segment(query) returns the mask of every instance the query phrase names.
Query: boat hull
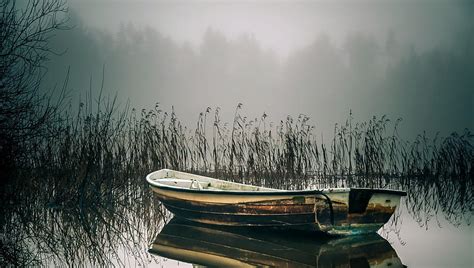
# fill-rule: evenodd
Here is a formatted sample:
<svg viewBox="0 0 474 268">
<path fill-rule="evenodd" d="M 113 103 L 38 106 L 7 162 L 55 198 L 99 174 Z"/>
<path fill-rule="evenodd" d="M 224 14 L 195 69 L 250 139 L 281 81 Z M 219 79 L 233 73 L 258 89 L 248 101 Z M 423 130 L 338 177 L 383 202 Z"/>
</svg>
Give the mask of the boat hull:
<svg viewBox="0 0 474 268">
<path fill-rule="evenodd" d="M 331 189 L 323 191 L 265 191 L 243 192 L 194 190 L 182 188 L 162 187 L 152 184 L 151 187 L 165 207 L 175 215 L 192 221 L 209 224 L 233 226 L 270 226 L 280 228 L 300 229 L 326 232 L 332 234 L 346 235 L 375 232 L 389 220 L 398 205 L 403 192 L 375 189 Z"/>
</svg>

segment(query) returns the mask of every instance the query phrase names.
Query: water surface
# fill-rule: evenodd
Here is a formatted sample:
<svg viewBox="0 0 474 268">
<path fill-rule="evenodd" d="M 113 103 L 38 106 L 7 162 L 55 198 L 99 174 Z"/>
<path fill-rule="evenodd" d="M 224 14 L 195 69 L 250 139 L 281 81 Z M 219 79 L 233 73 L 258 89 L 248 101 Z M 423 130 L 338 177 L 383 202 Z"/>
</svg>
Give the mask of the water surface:
<svg viewBox="0 0 474 268">
<path fill-rule="evenodd" d="M 4 217 L 2 240 L 2 262 L 21 265 L 58 266 L 100 266 L 104 265 L 125 266 L 178 267 L 192 266 L 193 262 L 197 264 L 226 264 L 274 265 L 330 267 L 369 267 L 384 264 L 380 267 L 399 267 L 403 264 L 409 267 L 473 267 L 474 262 L 472 258 L 474 234 L 472 224 L 472 193 L 447 180 L 444 185 L 410 180 L 410 187 L 401 183 L 392 183 L 384 188 L 406 189 L 409 195 L 402 199 L 401 205 L 391 219 L 376 235 L 335 239 L 331 239 L 314 234 L 287 232 L 227 230 L 220 227 L 183 225 L 166 210 L 152 193 L 142 176 L 136 176 L 124 183 L 114 191 L 106 191 L 101 194 L 82 195 L 73 203 L 62 203 L 59 194 L 52 200 L 46 184 L 35 184 L 37 177 L 31 183 L 37 187 L 15 192 L 10 203 L 3 205 Z M 172 252 L 152 249 L 160 243 L 179 250 Z M 293 185 L 294 188 L 317 187 L 318 181 L 304 185 Z M 211 261 L 203 252 L 219 257 Z M 341 185 L 341 181 L 333 181 L 333 186 Z"/>
</svg>

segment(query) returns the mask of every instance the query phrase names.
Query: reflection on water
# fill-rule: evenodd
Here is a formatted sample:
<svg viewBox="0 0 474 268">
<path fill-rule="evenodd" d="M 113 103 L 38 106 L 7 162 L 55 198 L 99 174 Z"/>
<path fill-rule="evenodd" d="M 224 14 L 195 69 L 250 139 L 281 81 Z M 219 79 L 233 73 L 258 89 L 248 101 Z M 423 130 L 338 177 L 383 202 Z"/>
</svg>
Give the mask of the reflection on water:
<svg viewBox="0 0 474 268">
<path fill-rule="evenodd" d="M 403 267 L 395 251 L 388 242 L 377 234 L 339 238 L 332 238 L 318 236 L 313 233 L 271 230 L 262 228 L 217 227 L 208 225 L 198 224 L 178 219 L 174 219 L 164 227 L 151 246 L 150 253 L 186 262 L 207 266 L 247 267 L 259 266 L 282 267 Z"/>
<path fill-rule="evenodd" d="M 166 266 L 170 263 L 160 256 L 187 262 L 209 265 L 220 263 L 257 265 L 337 267 L 378 267 L 397 267 L 402 263 L 410 266 L 417 263 L 419 257 L 409 253 L 418 251 L 420 243 L 427 247 L 426 252 L 430 253 L 429 246 L 456 234 L 457 227 L 465 232 L 465 226 L 470 224 L 473 209 L 472 192 L 457 182 L 449 180 L 429 182 L 418 180 L 391 182 L 389 188 L 407 189 L 408 193 L 403 205 L 379 233 L 385 238 L 376 235 L 329 240 L 323 237 L 317 237 L 294 233 L 241 230 L 228 230 L 216 227 L 205 227 L 172 220 L 169 224 L 165 224 L 172 216 L 159 202 L 152 193 L 141 175 L 114 178 L 116 185 L 111 188 L 88 189 L 86 195 L 66 191 L 69 202 L 61 201 L 67 195 L 59 189 L 67 190 L 64 186 L 56 186 L 52 191 L 50 183 L 37 183 L 48 178 L 39 175 L 31 178 L 31 184 L 11 192 L 10 202 L 2 204 L 1 265 L 29 266 L 33 265 L 102 266 L 108 265 L 121 266 Z M 435 240 L 425 244 L 419 238 L 428 227 L 435 231 L 429 235 Z M 472 243 L 451 245 L 467 252 L 472 250 Z M 472 267 L 469 255 L 464 254 L 460 266 Z M 340 180 L 324 186 L 341 186 Z M 153 255 L 148 252 L 151 246 Z M 436 260 L 440 256 L 431 256 Z M 472 234 L 472 229 L 466 228 Z"/>
<path fill-rule="evenodd" d="M 127 266 L 131 263 L 145 265 L 152 260 L 147 252 L 148 242 L 152 240 L 164 224 L 165 220 L 169 215 L 153 195 L 151 195 L 141 176 L 124 183 L 124 178 L 115 178 L 117 185 L 112 189 L 98 188 L 94 191 L 88 188 L 88 195 L 75 195 L 66 188 L 61 192 L 54 192 L 50 191 L 51 184 L 36 184 L 36 187 L 15 191 L 10 204 L 2 204 L 2 213 L 3 217 L 2 228 L 0 264 L 4 263 L 16 266 L 44 265 L 49 266 L 102 266 L 113 264 L 120 266 Z M 39 178 L 32 177 L 32 185 Z M 64 192 L 68 193 L 68 199 L 64 200 Z M 20 195 L 29 194 L 25 198 Z"/>
</svg>

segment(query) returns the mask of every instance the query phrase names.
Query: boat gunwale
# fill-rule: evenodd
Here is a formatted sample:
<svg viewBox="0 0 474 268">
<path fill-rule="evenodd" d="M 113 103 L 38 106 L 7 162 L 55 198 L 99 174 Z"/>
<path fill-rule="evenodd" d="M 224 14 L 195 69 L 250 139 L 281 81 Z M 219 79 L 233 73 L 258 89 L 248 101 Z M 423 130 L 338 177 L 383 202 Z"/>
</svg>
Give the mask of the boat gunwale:
<svg viewBox="0 0 474 268">
<path fill-rule="evenodd" d="M 277 196 L 300 195 L 312 195 L 336 193 L 349 193 L 351 189 L 364 190 L 368 190 L 374 193 L 378 193 L 402 196 L 406 196 L 408 194 L 404 191 L 375 188 L 334 188 L 324 189 L 302 190 L 289 190 L 275 189 L 263 187 L 262 188 L 271 190 L 252 191 L 238 190 L 223 190 L 201 189 L 193 189 L 175 186 L 164 184 L 159 182 L 160 179 L 169 179 L 174 177 L 170 177 L 155 179 L 150 178 L 159 172 L 171 172 L 180 173 L 197 177 L 218 181 L 246 186 L 260 187 L 257 186 L 233 182 L 188 173 L 167 169 L 163 169 L 149 173 L 146 177 L 146 179 L 151 188 L 155 187 L 160 189 L 199 194 L 231 195 L 252 195 Z M 178 179 L 176 176 L 174 178 Z"/>
</svg>

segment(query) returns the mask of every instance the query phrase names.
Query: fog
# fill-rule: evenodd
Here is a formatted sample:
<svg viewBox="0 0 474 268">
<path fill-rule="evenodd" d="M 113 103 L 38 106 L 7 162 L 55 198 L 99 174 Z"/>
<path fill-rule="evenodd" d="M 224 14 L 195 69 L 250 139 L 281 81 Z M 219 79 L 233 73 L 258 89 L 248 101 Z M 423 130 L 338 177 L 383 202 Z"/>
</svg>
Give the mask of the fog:
<svg viewBox="0 0 474 268">
<path fill-rule="evenodd" d="M 308 115 L 321 133 L 330 133 L 334 123 L 344 121 L 352 110 L 355 120 L 362 121 L 385 114 L 394 119 L 402 117 L 401 132 L 405 135 L 414 135 L 426 130 L 430 135 L 440 130 L 442 134 L 474 127 L 474 42 L 473 3 L 468 1 L 320 1 L 277 2 L 177 1 L 172 2 L 122 1 L 99 1 L 101 2 L 69 1 L 71 29 L 57 33 L 51 43 L 56 52 L 63 52 L 52 57 L 47 64 L 46 86 L 61 83 L 70 67 L 69 89 L 74 102 L 92 89 L 94 96 L 100 88 L 103 74 L 105 93 L 116 94 L 123 106 L 128 99 L 135 108 L 153 108 L 158 101 L 162 109 L 170 111 L 173 106 L 179 118 L 192 128 L 200 113 L 208 108 L 220 107 L 225 121 L 231 121 L 237 104 L 243 102 L 243 114 L 250 117 L 259 117 L 264 113 L 270 115 L 270 121 L 278 122 L 288 116 Z"/>
</svg>

